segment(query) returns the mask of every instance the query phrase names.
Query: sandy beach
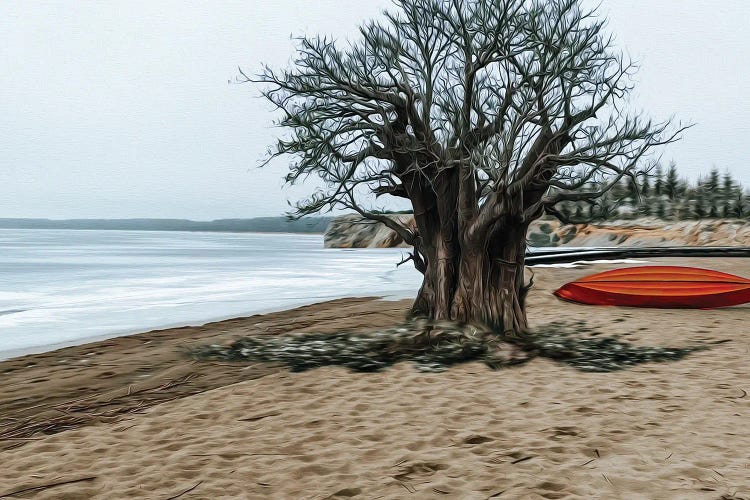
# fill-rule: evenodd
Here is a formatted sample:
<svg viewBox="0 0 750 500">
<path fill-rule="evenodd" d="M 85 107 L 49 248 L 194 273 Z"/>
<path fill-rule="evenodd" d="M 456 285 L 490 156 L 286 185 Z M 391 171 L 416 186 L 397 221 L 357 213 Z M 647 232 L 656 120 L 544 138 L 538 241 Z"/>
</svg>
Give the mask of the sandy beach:
<svg viewBox="0 0 750 500">
<path fill-rule="evenodd" d="M 371 298 L 344 299 L 271 314 L 139 334 L 0 362 L 0 498 L 349 498 L 508 498 L 737 499 L 750 497 L 750 406 L 748 305 L 720 310 L 652 310 L 592 307 L 560 302 L 550 292 L 569 280 L 616 266 L 599 265 L 567 269 L 535 268 L 535 286 L 529 298 L 529 318 L 533 327 L 556 321 L 587 321 L 589 326 L 639 345 L 683 346 L 710 341 L 729 341 L 676 362 L 646 364 L 613 373 L 585 373 L 541 357 L 519 367 L 493 371 L 479 363 L 461 364 L 441 373 L 422 373 L 406 362 L 378 373 L 354 373 L 335 366 L 294 373 L 279 365 L 193 361 L 184 350 L 203 344 L 228 343 L 242 336 L 372 329 L 395 325 L 402 320 L 410 302 L 387 302 Z M 744 259 L 668 259 L 649 263 L 701 266 L 750 277 L 750 262 Z"/>
</svg>

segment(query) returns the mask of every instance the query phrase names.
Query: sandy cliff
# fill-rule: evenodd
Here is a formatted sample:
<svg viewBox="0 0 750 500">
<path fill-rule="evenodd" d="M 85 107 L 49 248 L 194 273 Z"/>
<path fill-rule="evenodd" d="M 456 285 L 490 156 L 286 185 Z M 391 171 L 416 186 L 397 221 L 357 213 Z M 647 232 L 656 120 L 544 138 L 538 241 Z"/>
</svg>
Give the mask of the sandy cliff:
<svg viewBox="0 0 750 500">
<path fill-rule="evenodd" d="M 333 218 L 324 235 L 324 244 L 326 248 L 377 248 L 404 247 L 408 246 L 398 234 L 381 223 L 365 220 L 358 215 L 347 215 Z M 415 223 L 412 215 L 390 215 L 390 217 L 399 221 L 403 224 L 413 228 Z"/>
<path fill-rule="evenodd" d="M 742 220 L 717 220 L 665 221 L 653 218 L 605 222 L 595 225 L 588 224 L 566 225 L 554 220 L 540 220 L 533 223 L 529 231 L 528 238 L 532 246 L 564 246 L 599 247 L 622 246 L 678 246 L 682 245 L 697 246 L 750 246 L 750 223 Z M 362 220 L 358 215 L 346 215 L 334 219 L 330 224 L 325 234 L 325 246 L 331 248 L 370 248 L 403 247 L 407 246 L 395 232 L 381 224 Z M 410 226 L 415 224 L 411 215 L 393 215 L 393 217 Z"/>
</svg>

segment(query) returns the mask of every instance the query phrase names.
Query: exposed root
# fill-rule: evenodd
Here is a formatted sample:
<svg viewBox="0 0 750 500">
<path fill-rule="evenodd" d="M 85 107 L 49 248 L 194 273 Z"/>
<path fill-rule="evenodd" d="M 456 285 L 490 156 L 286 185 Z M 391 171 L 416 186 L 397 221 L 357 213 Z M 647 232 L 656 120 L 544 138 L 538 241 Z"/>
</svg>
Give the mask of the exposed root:
<svg viewBox="0 0 750 500">
<path fill-rule="evenodd" d="M 370 333 L 312 334 L 266 337 L 246 337 L 228 346 L 210 345 L 191 351 L 194 357 L 200 359 L 220 359 L 240 361 L 282 362 L 294 371 L 301 371 L 321 366 L 338 365 L 365 372 L 376 371 L 402 361 L 412 361 L 420 371 L 441 371 L 454 364 L 470 361 L 481 360 L 494 367 L 499 367 L 525 362 L 530 358 L 522 350 L 498 337 L 476 328 L 446 322 L 432 323 L 416 320 L 399 327 Z"/>
<path fill-rule="evenodd" d="M 537 331 L 512 339 L 526 350 L 537 353 L 538 355 L 565 363 L 583 371 L 592 372 L 608 372 L 624 369 L 643 363 L 673 361 L 681 359 L 691 353 L 709 348 L 709 345 L 698 345 L 680 348 L 641 346 L 637 346 L 610 336 L 604 336 L 588 327 L 583 321 L 571 324 L 561 323 L 550 323 Z"/>
<path fill-rule="evenodd" d="M 705 345 L 680 348 L 636 346 L 613 337 L 599 336 L 583 323 L 569 324 L 553 323 L 535 332 L 511 337 L 504 337 L 476 327 L 446 322 L 431 323 L 414 319 L 403 326 L 370 333 L 303 334 L 267 337 L 245 337 L 228 346 L 210 345 L 190 351 L 196 359 L 220 359 L 232 361 L 253 361 L 283 363 L 293 371 L 301 371 L 322 366 L 337 365 L 364 372 L 376 371 L 402 361 L 413 362 L 420 371 L 442 371 L 454 364 L 472 361 L 480 361 L 495 369 L 527 362 L 536 355 L 562 362 L 582 371 L 603 372 L 619 370 L 642 363 L 678 360 L 693 352 L 709 348 Z"/>
</svg>

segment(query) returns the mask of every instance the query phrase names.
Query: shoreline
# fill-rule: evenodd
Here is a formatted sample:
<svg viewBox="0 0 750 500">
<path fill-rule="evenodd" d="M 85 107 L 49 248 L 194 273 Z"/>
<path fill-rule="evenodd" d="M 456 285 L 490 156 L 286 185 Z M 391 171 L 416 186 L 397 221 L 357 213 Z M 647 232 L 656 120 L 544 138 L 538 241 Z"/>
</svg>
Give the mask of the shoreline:
<svg viewBox="0 0 750 500">
<path fill-rule="evenodd" d="M 22 227 L 15 228 L 11 227 L 0 227 L 0 231 L 6 230 L 9 231 L 22 231 L 26 230 L 41 231 L 95 231 L 99 232 L 104 231 L 135 232 L 145 232 L 152 233 L 156 232 L 163 233 L 201 233 L 212 234 L 216 233 L 229 234 L 249 234 L 272 235 L 300 236 L 317 237 L 322 237 L 324 233 L 310 232 L 255 231 L 231 231 L 217 230 L 213 231 L 201 230 L 174 230 L 152 229 L 128 229 L 106 228 L 44 228 Z"/>
<path fill-rule="evenodd" d="M 88 232 L 32 231 L 28 238 L 18 230 L 1 237 L 7 251 L 0 259 L 7 282 L 0 294 L 0 310 L 21 312 L 0 315 L 0 357 L 7 358 L 98 339 L 136 333 L 157 328 L 192 325 L 281 309 L 343 297 L 362 295 L 363 290 L 372 295 L 385 295 L 417 287 L 416 270 L 404 269 L 394 272 L 400 251 L 346 253 L 321 248 L 321 236 L 304 237 L 251 233 L 230 235 L 181 233 L 127 232 L 98 233 Z"/>
<path fill-rule="evenodd" d="M 258 365 L 251 370 L 238 370 L 237 366 L 221 362 L 197 363 L 187 356 L 186 349 L 210 343 L 229 343 L 247 335 L 265 335 L 293 331 L 333 333 L 341 327 L 363 329 L 392 326 L 402 320 L 408 307 L 408 301 L 383 301 L 375 297 L 338 299 L 265 314 L 258 314 L 192 326 L 161 329 L 91 342 L 36 354 L 30 354 L 0 361 L 0 374 L 4 378 L 0 390 L 0 451 L 18 443 L 5 439 L 10 435 L 22 438 L 20 443 L 36 434 L 37 427 L 44 428 L 45 419 L 51 418 L 67 429 L 100 422 L 100 418 L 91 415 L 87 406 L 106 407 L 109 417 L 122 417 L 133 409 L 156 405 L 177 397 L 181 398 L 280 370 L 280 366 Z M 87 405 L 69 407 L 69 403 L 78 400 L 83 395 Z M 66 417 L 60 419 L 60 405 L 66 408 Z M 13 422 L 24 422 L 19 427 Z M 147 401 L 140 397 L 148 394 Z"/>
<path fill-rule="evenodd" d="M 24 356 L 45 353 L 101 341 L 155 331 L 189 327 L 198 327 L 219 322 L 284 311 L 315 304 L 342 299 L 366 297 L 387 301 L 412 300 L 416 293 L 416 289 L 402 289 L 391 291 L 385 294 L 377 294 L 360 296 L 356 295 L 343 295 L 315 296 L 277 306 L 249 310 L 238 313 L 223 314 L 190 321 L 173 321 L 140 327 L 129 328 L 66 341 L 14 349 L 0 350 L 0 362 Z M 583 260 L 570 263 L 536 264 L 529 269 L 540 269 L 544 268 L 557 269 L 585 269 L 597 266 L 617 264 L 648 264 L 648 260 L 628 259 L 599 259 L 595 260 Z M 8 314 L 27 311 L 22 309 L 5 311 Z M 341 251 L 358 251 L 355 249 L 333 249 Z M 4 311 L 0 311 L 1 317 Z"/>
<path fill-rule="evenodd" d="M 345 299 L 367 299 L 389 301 L 406 300 L 407 290 L 380 296 L 337 296 L 312 298 L 307 300 L 286 304 L 282 306 L 265 308 L 254 311 L 248 311 L 239 315 L 224 315 L 188 323 L 182 322 L 175 322 L 151 327 L 147 329 L 139 328 L 130 329 L 112 333 L 107 333 L 60 343 L 48 344 L 20 349 L 0 350 L 0 363 L 22 357 L 33 355 L 39 355 L 73 347 L 83 346 L 108 340 L 137 335 L 143 335 L 161 331 L 185 328 L 198 328 L 228 321 L 237 321 L 268 314 L 294 310 L 303 307 Z"/>
</svg>

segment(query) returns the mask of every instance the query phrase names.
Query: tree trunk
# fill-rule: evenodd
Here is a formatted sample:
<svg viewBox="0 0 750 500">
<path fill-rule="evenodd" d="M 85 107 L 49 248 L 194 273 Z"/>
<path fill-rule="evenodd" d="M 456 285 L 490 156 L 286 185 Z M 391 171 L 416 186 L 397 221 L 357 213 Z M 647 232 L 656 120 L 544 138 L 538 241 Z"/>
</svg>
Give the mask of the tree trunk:
<svg viewBox="0 0 750 500">
<path fill-rule="evenodd" d="M 439 240 L 434 248 L 427 249 L 425 253 L 427 265 L 422 286 L 412 309 L 413 315 L 435 320 L 448 319 L 462 323 L 479 324 L 501 334 L 511 335 L 523 332 L 527 327 L 525 304 L 526 287 L 524 277 L 524 262 L 526 246 L 526 226 L 521 224 L 502 227 L 491 232 L 484 241 L 471 245 L 464 243 L 454 255 L 446 253 L 451 241 L 441 244 Z"/>
</svg>

